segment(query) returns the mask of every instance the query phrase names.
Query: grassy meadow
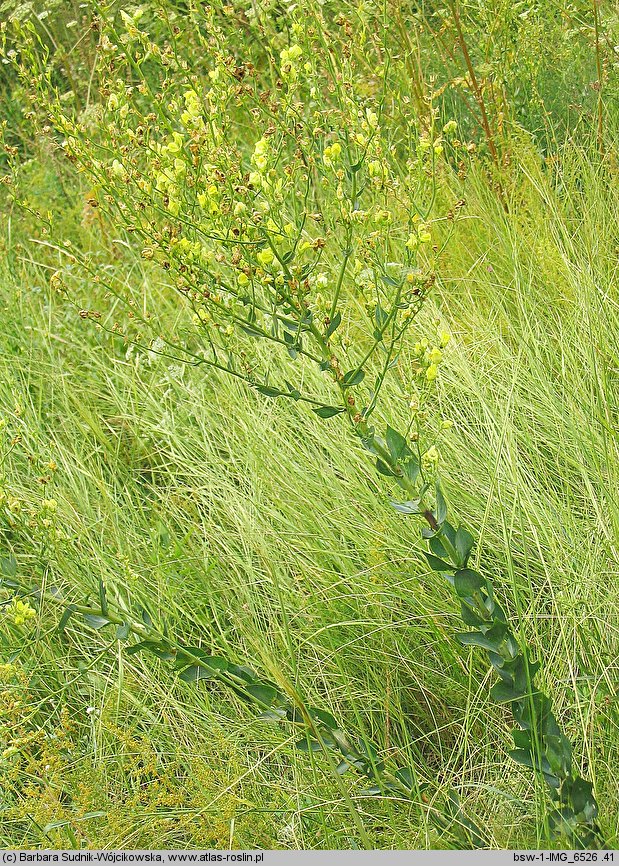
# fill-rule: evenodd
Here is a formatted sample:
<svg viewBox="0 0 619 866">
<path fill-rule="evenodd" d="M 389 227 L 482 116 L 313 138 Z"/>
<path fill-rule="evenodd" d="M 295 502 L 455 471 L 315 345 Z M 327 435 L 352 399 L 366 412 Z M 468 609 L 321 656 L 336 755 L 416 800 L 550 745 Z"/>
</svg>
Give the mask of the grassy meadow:
<svg viewBox="0 0 619 866">
<path fill-rule="evenodd" d="M 548 848 L 547 787 L 530 769 L 511 760 L 509 708 L 488 698 L 495 678 L 480 650 L 456 644 L 460 609 L 444 576 L 428 567 L 416 517 L 397 514 L 389 503 L 392 493 L 340 418 L 321 418 L 297 400 L 270 399 L 237 377 L 187 362 L 99 327 L 49 287 L 65 239 L 84 249 L 156 313 L 160 332 L 177 334 L 192 317 L 129 236 L 120 253 L 107 242 L 119 229 L 91 217 L 85 181 L 33 139 L 20 153 L 26 210 L 3 188 L 0 249 L 0 547 L 6 581 L 0 587 L 0 845 L 5 848 L 437 848 L 465 845 L 434 821 L 453 791 L 488 848 Z M 492 176 L 488 153 L 473 154 L 462 194 L 466 201 L 441 254 L 435 282 L 384 383 L 380 420 L 406 429 L 416 368 L 414 341 L 438 327 L 451 335 L 426 412 L 427 423 L 454 422 L 440 437 L 439 472 L 449 507 L 476 537 L 471 564 L 489 572 L 515 633 L 544 664 L 537 678 L 574 750 L 576 768 L 593 783 L 607 846 L 619 848 L 619 433 L 617 423 L 619 400 L 619 188 L 610 98 L 601 155 L 594 120 L 557 125 L 550 145 L 523 130 L 518 112 L 503 146 L 510 159 Z M 184 683 L 165 658 L 130 652 L 112 629 L 72 616 L 61 621 L 66 604 L 100 604 L 101 585 L 120 612 L 141 609 L 180 641 L 254 669 L 304 706 L 320 707 L 356 736 L 371 738 L 383 759 L 417 768 L 422 806 L 393 792 L 369 793 L 367 779 L 339 771 L 329 752 L 298 750 L 299 729 L 261 718 L 257 708 L 219 682 Z M 291 362 L 266 341 L 256 341 L 255 355 L 273 378 L 286 376 Z M 70 278 L 82 305 L 101 301 L 92 275 L 76 267 Z M 34 589 L 27 595 L 37 615 L 20 624 L 15 616 L 14 577 Z M 302 386 L 329 402 L 325 373 L 306 364 Z M 436 200 L 450 202 L 461 188 L 443 175 Z M 352 342 L 357 332 L 354 303 L 341 328 Z M 35 214 L 56 213 L 53 235 L 43 232 Z M 13 116 L 10 145 L 19 149 L 18 122 Z M 552 99 L 562 105 L 559 84 L 550 82 Z"/>
</svg>

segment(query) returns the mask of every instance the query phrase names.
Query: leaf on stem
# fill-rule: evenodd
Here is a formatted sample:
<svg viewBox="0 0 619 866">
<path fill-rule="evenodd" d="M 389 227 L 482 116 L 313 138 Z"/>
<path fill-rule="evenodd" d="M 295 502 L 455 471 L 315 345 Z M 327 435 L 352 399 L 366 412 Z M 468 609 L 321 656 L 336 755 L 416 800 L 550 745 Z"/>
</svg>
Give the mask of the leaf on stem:
<svg viewBox="0 0 619 866">
<path fill-rule="evenodd" d="M 485 580 L 479 573 L 471 569 L 465 568 L 456 571 L 454 575 L 454 585 L 457 593 L 461 598 L 470 597 L 485 586 Z"/>
<path fill-rule="evenodd" d="M 325 332 L 325 339 L 328 340 L 332 336 L 340 325 L 342 320 L 341 314 L 338 311 L 330 321 L 328 326 Z"/>
<path fill-rule="evenodd" d="M 420 502 L 419 500 L 413 500 L 402 503 L 398 503 L 390 500 L 390 503 L 395 510 L 403 514 L 419 514 L 420 512 L 419 506 Z"/>
<path fill-rule="evenodd" d="M 388 425 L 386 432 L 386 443 L 392 458 L 396 462 L 413 456 L 411 451 L 404 436 Z"/>
<path fill-rule="evenodd" d="M 312 411 L 314 411 L 320 418 L 327 419 L 339 414 L 343 413 L 345 411 L 343 407 L 337 407 L 324 405 L 317 407 L 313 407 Z"/>
<path fill-rule="evenodd" d="M 109 618 L 96 614 L 84 614 L 84 620 L 85 624 L 96 630 L 103 628 L 111 622 Z"/>
<path fill-rule="evenodd" d="M 449 571 L 453 571 L 453 565 L 438 557 L 425 551 L 424 550 L 424 554 L 429 564 L 433 571 L 440 572 Z"/>
<path fill-rule="evenodd" d="M 463 527 L 459 526 L 455 535 L 455 546 L 459 560 L 458 564 L 461 568 L 466 566 L 472 549 L 474 544 L 474 538 L 471 533 Z"/>
<path fill-rule="evenodd" d="M 341 381 L 341 385 L 346 388 L 358 385 L 362 382 L 365 377 L 365 373 L 363 369 L 354 369 L 347 372 L 343 377 Z"/>
</svg>

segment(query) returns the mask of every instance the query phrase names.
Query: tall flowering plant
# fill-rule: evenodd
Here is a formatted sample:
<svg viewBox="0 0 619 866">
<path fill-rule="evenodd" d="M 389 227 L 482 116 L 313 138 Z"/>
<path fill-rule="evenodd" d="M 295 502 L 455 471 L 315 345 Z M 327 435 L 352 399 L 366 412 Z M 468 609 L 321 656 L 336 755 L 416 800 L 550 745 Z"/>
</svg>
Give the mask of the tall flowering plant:
<svg viewBox="0 0 619 866">
<path fill-rule="evenodd" d="M 265 398 L 294 400 L 326 421 L 341 415 L 392 491 L 392 505 L 399 514 L 420 518 L 427 562 L 452 586 L 466 630 L 455 637 L 464 647 L 480 647 L 498 678 L 490 696 L 510 708 L 514 723 L 512 757 L 546 780 L 553 805 L 546 820 L 555 835 L 581 847 L 602 845 L 592 785 L 581 777 L 548 698 L 535 683 L 540 665 L 509 622 L 490 575 L 469 567 L 475 537 L 450 517 L 438 476 L 437 430 L 431 427 L 424 405 L 434 386 L 450 335 L 443 331 L 406 343 L 415 373 L 410 400 L 413 412 L 406 430 L 394 429 L 383 401 L 384 384 L 435 281 L 438 261 L 464 201 L 459 199 L 439 210 L 446 191 L 466 173 L 467 150 L 453 121 L 441 125 L 429 93 L 424 116 L 413 116 L 393 68 L 404 61 L 384 50 L 366 3 L 354 8 L 354 14 L 327 19 L 313 3 L 300 4 L 278 29 L 235 9 L 194 6 L 183 20 L 164 2 L 131 9 L 98 16 L 100 102 L 77 114 L 66 110 L 35 28 L 21 30 L 21 50 L 11 57 L 30 88 L 33 104 L 46 104 L 46 129 L 87 180 L 89 205 L 126 245 L 136 248 L 167 299 L 177 296 L 184 314 L 173 333 L 160 327 L 157 311 L 146 308 L 137 288 L 95 254 L 49 241 L 67 263 L 51 277 L 52 286 L 98 327 L 136 345 L 240 378 Z M 259 704 L 269 718 L 306 723 L 308 734 L 299 747 L 339 752 L 341 772 L 353 767 L 373 781 L 375 792 L 396 791 L 416 798 L 421 792 L 412 767 L 387 770 L 373 745 L 353 742 L 328 712 L 300 706 L 274 684 L 225 659 L 177 645 L 147 620 L 136 623 L 112 609 L 102 586 L 98 610 L 68 606 L 62 619 L 80 613 L 94 627 L 117 626 L 119 639 L 140 638 L 128 651 L 149 651 L 175 662 L 186 681 L 218 678 Z M 483 844 L 478 829 L 452 805 L 451 821 L 464 829 L 471 844 Z M 302 373 L 308 364 L 324 373 L 324 386 L 312 391 Z M 91 275 L 88 300 L 81 299 L 73 276 L 76 270 Z M 375 57 L 372 73 L 359 63 L 360 50 Z"/>
</svg>

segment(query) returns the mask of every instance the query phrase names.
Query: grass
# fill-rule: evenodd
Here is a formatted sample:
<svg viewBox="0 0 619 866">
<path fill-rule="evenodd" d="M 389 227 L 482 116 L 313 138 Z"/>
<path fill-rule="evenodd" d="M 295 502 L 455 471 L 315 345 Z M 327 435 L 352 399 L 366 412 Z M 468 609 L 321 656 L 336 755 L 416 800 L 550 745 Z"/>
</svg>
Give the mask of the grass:
<svg viewBox="0 0 619 866">
<path fill-rule="evenodd" d="M 346 427 L 338 418 L 324 423 L 295 403 L 263 399 L 238 383 L 152 355 L 126 351 L 49 295 L 46 276 L 6 234 L 7 262 L 0 283 L 0 417 L 7 418 L 7 436 L 22 435 L 5 460 L 6 487 L 28 507 L 54 496 L 60 537 L 46 558 L 36 537 L 15 539 L 20 569 L 41 573 L 77 601 L 95 592 L 100 577 L 113 597 L 166 614 L 173 633 L 256 668 L 379 743 L 386 755 L 416 764 L 421 778 L 431 780 L 429 811 L 454 787 L 495 848 L 537 847 L 546 793 L 504 755 L 511 745 L 507 716 L 487 699 L 490 683 L 478 654 L 457 647 L 458 616 L 449 589 L 423 564 L 412 519 L 396 515 L 363 452 L 351 458 Z M 439 392 L 441 413 L 456 425 L 442 447 L 443 474 L 452 507 L 481 538 L 477 556 L 494 575 L 522 631 L 544 659 L 544 682 L 587 776 L 594 780 L 609 844 L 618 843 L 619 582 L 617 277 L 619 194 L 593 155 L 568 145 L 554 178 L 524 146 L 516 158 L 509 219 L 481 175 L 470 178 L 466 214 L 449 248 L 428 320 L 437 315 L 453 335 Z M 164 663 L 122 654 L 111 637 L 71 621 L 63 639 L 55 628 L 60 614 L 51 603 L 16 659 L 25 683 L 10 677 L 3 698 L 8 729 L 21 732 L 20 756 L 3 758 L 0 843 L 4 846 L 348 848 L 352 847 L 413 848 L 446 845 L 426 816 L 406 802 L 369 798 L 351 776 L 337 777 L 323 758 L 297 754 L 294 731 L 258 720 L 254 711 L 220 688 L 185 686 Z M 406 416 L 409 361 L 404 355 L 390 388 L 395 414 Z M 58 463 L 53 484 L 43 492 L 31 456 Z M 132 275 L 151 294 L 158 292 L 138 263 Z M 20 640 L 6 627 L 2 638 L 7 657 Z"/>
</svg>

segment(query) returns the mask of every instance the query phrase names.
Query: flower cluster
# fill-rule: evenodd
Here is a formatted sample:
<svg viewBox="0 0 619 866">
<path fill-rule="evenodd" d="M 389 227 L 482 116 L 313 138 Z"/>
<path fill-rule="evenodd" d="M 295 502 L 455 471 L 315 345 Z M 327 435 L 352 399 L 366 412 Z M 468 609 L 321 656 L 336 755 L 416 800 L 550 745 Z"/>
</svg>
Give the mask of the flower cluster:
<svg viewBox="0 0 619 866">
<path fill-rule="evenodd" d="M 413 353 L 416 363 L 417 375 L 424 378 L 427 382 L 432 382 L 437 378 L 439 366 L 443 359 L 443 350 L 447 345 L 450 339 L 450 334 L 442 330 L 438 335 L 438 339 L 436 344 L 432 345 L 425 338 L 415 343 L 413 347 Z"/>
<path fill-rule="evenodd" d="M 14 599 L 6 608 L 6 613 L 17 627 L 22 626 L 32 621 L 36 616 L 36 612 L 31 606 L 28 600 Z"/>
<path fill-rule="evenodd" d="M 303 371 L 297 370 L 283 389 L 268 382 L 272 366 L 263 348 L 268 342 L 300 364 L 311 362 L 348 391 L 341 396 L 354 424 L 365 423 L 375 406 L 379 388 L 358 412 L 354 391 L 368 374 L 374 379 L 382 368 L 381 351 L 394 357 L 434 283 L 441 237 L 433 211 L 443 141 L 453 141 L 454 125 L 439 126 L 436 110 L 430 106 L 430 120 L 416 127 L 416 116 L 391 94 L 388 71 L 377 57 L 376 76 L 368 87 L 366 60 L 345 48 L 354 38 L 354 25 L 342 17 L 342 50 L 334 53 L 321 28 L 294 12 L 287 45 L 280 34 L 266 29 L 262 55 L 242 50 L 224 17 L 194 9 L 198 26 L 185 30 L 177 18 L 172 41 L 166 38 L 164 23 L 147 15 L 121 15 L 121 26 L 101 22 L 99 73 L 104 101 L 97 110 L 75 116 L 59 101 L 50 105 L 51 121 L 64 135 L 64 152 L 88 178 L 101 225 L 137 243 L 147 276 L 158 281 L 163 306 L 178 293 L 190 315 L 180 314 L 174 335 L 159 327 L 157 309 L 146 309 L 127 284 L 83 258 L 104 303 L 117 298 L 111 325 L 104 312 L 78 303 L 68 272 L 55 272 L 51 283 L 87 318 L 131 346 L 168 353 L 235 373 L 269 396 L 290 394 L 322 411 L 320 396 L 297 389 Z M 441 360 L 440 344 L 418 353 L 417 366 L 428 383 L 434 380 Z M 360 38 L 368 39 L 368 21 L 359 16 Z M 265 67 L 273 73 L 268 88 Z M 361 359 L 365 369 L 354 371 Z M 44 508 L 42 520 L 52 519 Z"/>
</svg>

